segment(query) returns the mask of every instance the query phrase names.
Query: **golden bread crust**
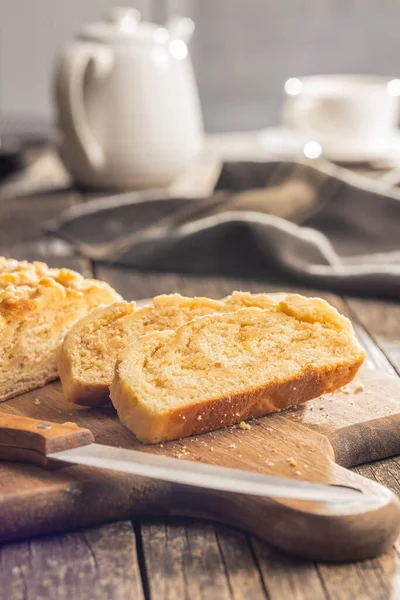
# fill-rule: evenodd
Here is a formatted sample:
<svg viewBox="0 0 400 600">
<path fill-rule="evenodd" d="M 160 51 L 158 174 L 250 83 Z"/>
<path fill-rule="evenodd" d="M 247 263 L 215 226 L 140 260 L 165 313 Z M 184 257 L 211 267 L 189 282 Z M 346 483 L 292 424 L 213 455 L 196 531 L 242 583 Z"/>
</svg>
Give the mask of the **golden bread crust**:
<svg viewBox="0 0 400 600">
<path fill-rule="evenodd" d="M 122 298 L 106 282 L 83 277 L 80 273 L 64 268 L 57 269 L 48 267 L 45 263 L 36 261 L 32 263 L 0 257 L 0 316 L 4 313 L 8 315 L 15 311 L 19 314 L 33 310 L 41 303 L 43 297 L 57 299 L 69 298 L 67 299 L 86 297 L 89 305 L 96 302 L 95 298 L 117 300 Z"/>
<path fill-rule="evenodd" d="M 51 269 L 45 263 L 21 261 L 0 257 L 0 339 L 4 358 L 0 366 L 0 401 L 42 385 L 57 377 L 57 361 L 59 349 L 65 333 L 79 319 L 101 304 L 109 304 L 120 299 L 120 295 L 105 282 L 85 278 L 81 275 L 68 269 Z"/>
<path fill-rule="evenodd" d="M 100 377 L 94 381 L 89 381 L 80 371 L 83 338 L 94 328 L 100 328 L 102 324 L 110 326 L 135 312 L 135 303 L 122 301 L 105 307 L 100 307 L 78 321 L 68 332 L 63 340 L 58 363 L 58 369 L 64 395 L 67 400 L 74 403 L 90 406 L 106 403 L 109 399 L 109 388 L 105 386 Z"/>
<path fill-rule="evenodd" d="M 93 312 L 91 316 L 84 318 L 73 327 L 66 337 L 61 349 L 58 368 L 65 397 L 70 402 L 85 406 L 94 406 L 109 402 L 109 386 L 111 385 L 117 354 L 137 336 L 134 330 L 134 323 L 148 319 L 148 325 L 143 328 L 138 324 L 138 334 L 144 334 L 155 328 L 153 321 L 162 318 L 158 325 L 159 329 L 174 328 L 197 316 L 214 312 L 234 311 L 245 306 L 258 306 L 263 308 L 277 302 L 277 299 L 287 297 L 284 293 L 269 296 L 265 294 L 254 295 L 247 292 L 235 292 L 230 296 L 219 301 L 205 297 L 186 297 L 179 294 L 161 295 L 154 297 L 151 305 L 136 310 L 133 304 L 125 303 L 104 308 Z M 95 372 L 82 368 L 82 355 L 86 350 L 85 346 L 89 343 L 88 338 L 93 338 L 93 332 L 97 329 L 99 341 L 105 329 L 108 329 L 109 342 L 102 357 L 93 355 L 93 365 L 103 363 L 103 367 L 97 368 Z M 126 329 L 126 341 L 118 340 L 117 345 L 115 338 L 119 336 L 121 327 Z M 176 310 L 181 310 L 181 319 L 177 318 Z"/>
<path fill-rule="evenodd" d="M 196 316 L 225 309 L 224 304 L 220 301 L 202 297 L 187 297 L 176 294 L 156 296 L 151 305 L 136 309 L 134 303 L 121 303 L 97 310 L 77 323 L 67 334 L 61 349 L 59 361 L 59 369 L 62 386 L 66 399 L 70 402 L 86 406 L 100 405 L 109 402 L 109 391 L 118 354 L 125 349 L 126 345 L 149 331 L 161 330 L 183 324 Z"/>
<path fill-rule="evenodd" d="M 227 396 L 209 399 L 172 409 L 169 413 L 163 413 L 151 415 L 139 405 L 129 386 L 120 379 L 119 370 L 120 362 L 117 363 L 114 380 L 111 389 L 111 399 L 123 424 L 134 433 L 141 442 L 151 444 L 196 435 L 239 423 L 252 418 L 261 417 L 274 412 L 279 412 L 289 407 L 298 405 L 326 393 L 336 390 L 352 381 L 363 362 L 363 357 L 359 357 L 355 362 L 338 365 L 334 371 L 327 368 L 321 369 L 310 367 L 297 377 L 277 382 L 270 382 L 263 386 Z"/>
<path fill-rule="evenodd" d="M 281 410 L 342 387 L 353 379 L 364 359 L 364 353 L 355 339 L 351 323 L 325 301 L 293 295 L 266 308 L 242 308 L 233 313 L 217 314 L 201 317 L 173 331 L 155 332 L 147 334 L 123 353 L 117 362 L 111 390 L 111 398 L 121 420 L 144 443 L 153 443 L 201 433 Z M 218 345 L 215 333 L 219 327 L 224 345 Z M 279 341 L 280 330 L 289 337 Z M 221 380 L 227 391 L 220 394 Z M 196 376 L 190 380 L 190 367 Z M 231 332 L 235 324 L 237 328 L 233 338 Z M 287 333 L 292 322 L 293 333 Z M 224 326 L 228 327 L 227 340 L 225 334 Z M 251 326 L 253 339 L 248 338 Z M 267 319 L 278 318 L 271 324 Z M 263 338 L 267 345 L 262 349 Z M 208 338 L 202 335 L 206 330 Z M 224 375 L 218 378 L 224 368 Z"/>
</svg>

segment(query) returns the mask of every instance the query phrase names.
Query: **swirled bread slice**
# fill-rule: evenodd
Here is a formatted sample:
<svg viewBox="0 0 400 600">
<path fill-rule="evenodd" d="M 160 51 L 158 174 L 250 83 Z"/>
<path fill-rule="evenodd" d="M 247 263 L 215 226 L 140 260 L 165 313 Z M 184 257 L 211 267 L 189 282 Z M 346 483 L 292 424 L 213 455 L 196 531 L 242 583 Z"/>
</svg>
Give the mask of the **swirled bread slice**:
<svg viewBox="0 0 400 600">
<path fill-rule="evenodd" d="M 41 386 L 58 376 L 57 367 L 58 355 L 63 337 L 70 327 L 82 317 L 101 304 L 108 304 L 120 300 L 120 296 L 105 282 L 85 278 L 77 273 L 67 269 L 54 269 L 41 262 L 18 261 L 0 257 L 0 346 L 1 350 L 0 371 L 0 401 Z"/>
<path fill-rule="evenodd" d="M 154 298 L 151 305 L 137 309 L 134 303 L 122 302 L 96 310 L 76 323 L 66 336 L 61 349 L 59 363 L 59 373 L 65 397 L 71 402 L 87 406 L 93 406 L 106 403 L 109 399 L 109 387 L 112 381 L 115 364 L 118 354 L 144 334 L 157 330 L 174 329 L 196 317 L 217 312 L 225 312 L 234 311 L 246 306 L 257 306 L 263 308 L 274 304 L 278 300 L 288 295 L 283 293 L 269 295 L 235 291 L 229 296 L 220 301 L 202 297 L 186 297 L 179 294 L 163 295 Z"/>
<path fill-rule="evenodd" d="M 101 404 L 109 400 L 109 387 L 112 381 L 117 356 L 129 343 L 134 343 L 144 334 L 155 330 L 174 329 L 196 317 L 224 309 L 224 304 L 219 301 L 201 297 L 189 298 L 177 294 L 154 297 L 152 305 L 137 309 L 134 303 L 122 302 L 95 311 L 78 322 L 65 337 L 60 354 L 59 365 L 60 378 L 66 399 L 74 403 L 89 406 Z"/>
<path fill-rule="evenodd" d="M 352 380 L 364 359 L 364 353 L 356 341 L 351 323 L 323 300 L 292 295 L 279 302 L 274 302 L 267 308 L 243 308 L 231 313 L 213 314 L 196 319 L 174 331 L 153 332 L 146 335 L 127 348 L 117 361 L 111 391 L 111 398 L 121 420 L 144 443 L 153 443 L 201 433 L 281 410 L 339 388 Z"/>
</svg>

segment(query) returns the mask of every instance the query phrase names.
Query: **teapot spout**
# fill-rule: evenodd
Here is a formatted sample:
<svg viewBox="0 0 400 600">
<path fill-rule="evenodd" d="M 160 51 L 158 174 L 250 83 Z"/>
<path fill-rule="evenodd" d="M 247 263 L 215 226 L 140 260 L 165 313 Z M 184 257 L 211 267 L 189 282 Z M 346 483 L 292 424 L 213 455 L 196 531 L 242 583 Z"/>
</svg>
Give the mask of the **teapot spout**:
<svg viewBox="0 0 400 600">
<path fill-rule="evenodd" d="M 195 27 L 194 22 L 190 18 L 182 17 L 176 17 L 169 19 L 166 25 L 166 29 L 169 31 L 170 40 L 178 39 L 182 41 L 186 44 L 190 43 Z"/>
</svg>

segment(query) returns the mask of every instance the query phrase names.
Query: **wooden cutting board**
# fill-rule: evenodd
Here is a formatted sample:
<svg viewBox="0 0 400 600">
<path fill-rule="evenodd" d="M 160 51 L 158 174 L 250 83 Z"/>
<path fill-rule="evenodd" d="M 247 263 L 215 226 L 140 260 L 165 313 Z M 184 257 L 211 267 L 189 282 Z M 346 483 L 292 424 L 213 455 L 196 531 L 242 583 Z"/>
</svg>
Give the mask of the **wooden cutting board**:
<svg viewBox="0 0 400 600">
<path fill-rule="evenodd" d="M 304 480 L 350 486 L 376 495 L 376 503 L 370 506 L 321 504 L 288 500 L 275 500 L 200 490 L 102 470 L 76 466 L 49 472 L 34 466 L 4 462 L 0 464 L 0 539 L 4 540 L 62 530 L 135 516 L 178 514 L 209 518 L 244 528 L 285 551 L 314 559 L 347 560 L 376 555 L 393 543 L 400 526 L 399 503 L 388 490 L 343 468 L 395 455 L 400 453 L 400 380 L 365 369 L 344 391 L 327 395 L 293 409 L 252 421 L 249 429 L 234 427 L 179 441 L 152 446 L 143 445 L 120 423 L 112 407 L 88 409 L 68 404 L 64 399 L 58 382 L 2 403 L 0 411 L 58 422 L 73 421 L 93 431 L 96 442 L 203 462 Z"/>
</svg>

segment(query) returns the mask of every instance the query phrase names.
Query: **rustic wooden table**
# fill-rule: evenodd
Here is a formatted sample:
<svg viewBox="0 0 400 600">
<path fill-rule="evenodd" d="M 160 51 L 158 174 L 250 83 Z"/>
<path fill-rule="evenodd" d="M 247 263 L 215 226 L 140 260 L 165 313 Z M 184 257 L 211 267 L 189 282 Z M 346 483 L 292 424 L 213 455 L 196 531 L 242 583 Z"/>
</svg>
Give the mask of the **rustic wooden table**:
<svg viewBox="0 0 400 600">
<path fill-rule="evenodd" d="M 0 550 L 0 597 L 5 600 L 72 599 L 136 600 L 223 599 L 317 600 L 321 599 L 350 600 L 400 598 L 399 548 L 376 559 L 355 564 L 335 565 L 307 562 L 285 557 L 259 541 L 237 530 L 207 522 L 169 521 L 151 522 L 126 521 L 38 539 L 3 544 Z M 68 188 L 16 197 L 9 193 L 0 198 L 0 255 L 43 260 L 54 266 L 63 265 L 108 280 L 126 299 L 138 299 L 162 293 L 180 292 L 187 295 L 201 294 L 219 298 L 234 289 L 246 289 L 256 292 L 290 287 L 288 283 L 261 277 L 257 280 L 241 280 L 222 277 L 183 276 L 173 273 L 140 272 L 90 263 L 73 256 L 66 245 L 58 241 L 48 241 L 41 236 L 41 224 L 70 206 L 88 199 L 80 193 Z M 396 375 L 400 372 L 400 304 L 385 301 L 367 300 L 323 294 L 353 319 L 359 336 L 368 353 L 368 361 L 382 371 Z M 400 457 L 356 468 L 358 472 L 400 492 Z"/>
</svg>

